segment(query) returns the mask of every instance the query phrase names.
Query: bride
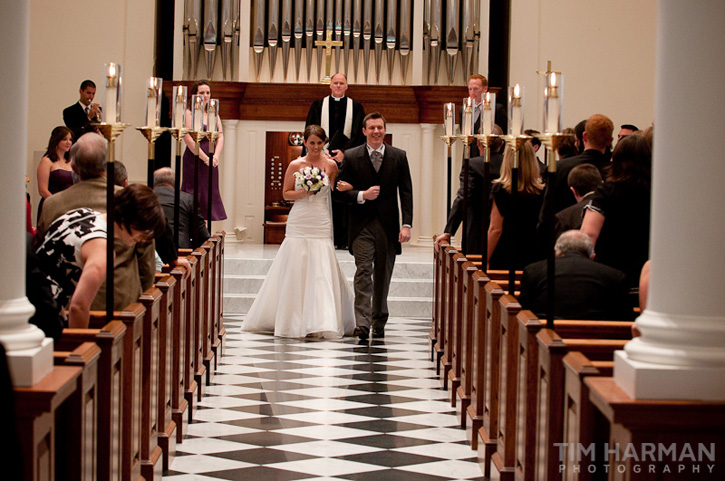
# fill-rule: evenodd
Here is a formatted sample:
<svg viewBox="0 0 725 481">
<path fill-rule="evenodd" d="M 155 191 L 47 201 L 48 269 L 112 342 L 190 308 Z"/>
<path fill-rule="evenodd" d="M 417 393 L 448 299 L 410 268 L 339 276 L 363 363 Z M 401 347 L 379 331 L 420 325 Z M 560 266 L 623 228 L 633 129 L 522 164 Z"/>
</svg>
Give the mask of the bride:
<svg viewBox="0 0 725 481">
<path fill-rule="evenodd" d="M 283 189 L 283 199 L 295 201 L 287 221 L 285 238 L 279 249 L 261 289 L 243 322 L 242 330 L 253 332 L 274 332 L 275 336 L 295 338 L 311 337 L 338 338 L 352 334 L 355 326 L 352 291 L 340 268 L 333 246 L 330 191 L 337 175 L 337 165 L 323 150 L 327 137 L 324 129 L 316 125 L 309 125 L 304 132 L 304 143 L 308 154 L 291 162 L 285 174 Z M 295 175 L 308 167 L 317 168 L 326 175 L 329 183 L 316 192 L 306 190 L 296 179 Z M 336 187 L 340 190 L 351 190 L 351 185 L 340 181 Z"/>
</svg>

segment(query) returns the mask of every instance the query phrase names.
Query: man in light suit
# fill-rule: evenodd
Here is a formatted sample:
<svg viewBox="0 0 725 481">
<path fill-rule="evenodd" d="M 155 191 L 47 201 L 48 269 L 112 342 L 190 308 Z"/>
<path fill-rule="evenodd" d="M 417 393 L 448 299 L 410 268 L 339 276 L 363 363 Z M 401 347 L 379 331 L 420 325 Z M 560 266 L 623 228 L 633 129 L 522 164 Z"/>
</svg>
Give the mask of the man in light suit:
<svg viewBox="0 0 725 481">
<path fill-rule="evenodd" d="M 383 143 L 386 132 L 385 118 L 379 113 L 375 112 L 366 116 L 363 122 L 363 133 L 367 139 L 365 144 L 345 151 L 345 157 L 338 178 L 351 184 L 354 189 L 344 192 L 335 191 L 335 198 L 350 204 L 349 235 L 349 250 L 355 259 L 357 269 L 354 279 L 356 327 L 355 334 L 362 340 L 367 340 L 372 332 L 373 338 L 382 338 L 388 317 L 387 297 L 396 255 L 401 253 L 401 244 L 410 240 L 413 211 L 412 183 L 407 156 L 404 151 Z M 402 228 L 400 222 L 399 199 L 402 212 Z"/>
<path fill-rule="evenodd" d="M 101 106 L 97 103 L 93 103 L 96 91 L 96 84 L 91 80 L 84 80 L 80 86 L 79 92 L 80 96 L 79 101 L 63 110 L 63 119 L 65 124 L 73 133 L 74 141 L 79 139 L 82 130 L 85 125 L 90 122 L 101 122 Z"/>
</svg>

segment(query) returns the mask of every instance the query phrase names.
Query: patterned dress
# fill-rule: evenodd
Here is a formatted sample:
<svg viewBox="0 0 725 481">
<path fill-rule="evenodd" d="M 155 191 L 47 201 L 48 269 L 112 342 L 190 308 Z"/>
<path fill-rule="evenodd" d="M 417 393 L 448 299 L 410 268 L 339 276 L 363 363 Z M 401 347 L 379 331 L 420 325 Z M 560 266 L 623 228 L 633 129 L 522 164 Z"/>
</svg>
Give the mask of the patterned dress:
<svg viewBox="0 0 725 481">
<path fill-rule="evenodd" d="M 53 295 L 59 306 L 66 306 L 72 296 L 82 272 L 81 248 L 84 243 L 95 238 L 107 238 L 107 224 L 102 214 L 89 208 L 80 208 L 72 210 L 56 219 L 50 226 L 36 252 L 42 267 L 51 283 L 51 288 Z"/>
</svg>

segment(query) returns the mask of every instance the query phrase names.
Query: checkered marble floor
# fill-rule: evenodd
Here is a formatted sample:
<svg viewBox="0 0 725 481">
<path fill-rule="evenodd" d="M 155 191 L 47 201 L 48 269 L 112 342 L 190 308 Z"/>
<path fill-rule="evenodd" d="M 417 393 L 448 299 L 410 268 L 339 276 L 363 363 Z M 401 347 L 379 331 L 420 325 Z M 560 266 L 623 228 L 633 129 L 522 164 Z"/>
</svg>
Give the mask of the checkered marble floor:
<svg viewBox="0 0 725 481">
<path fill-rule="evenodd" d="M 455 414 L 438 384 L 430 359 L 427 337 L 431 321 L 395 318 L 389 321 L 384 340 L 373 340 L 370 345 L 360 345 L 356 337 L 338 341 L 280 339 L 267 335 L 241 333 L 241 320 L 226 320 L 227 344 L 214 378 L 183 443 L 177 446 L 177 454 L 164 481 L 211 480 L 388 480 L 427 481 L 483 479 L 475 454 L 465 442 L 465 431 L 458 428 Z"/>
</svg>

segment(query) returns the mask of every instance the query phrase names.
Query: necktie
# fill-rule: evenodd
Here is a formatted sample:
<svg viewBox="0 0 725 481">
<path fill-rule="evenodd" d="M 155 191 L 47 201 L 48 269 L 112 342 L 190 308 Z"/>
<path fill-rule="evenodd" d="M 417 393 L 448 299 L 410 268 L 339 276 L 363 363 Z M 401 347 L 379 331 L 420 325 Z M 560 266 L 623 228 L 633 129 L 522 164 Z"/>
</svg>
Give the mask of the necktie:
<svg viewBox="0 0 725 481">
<path fill-rule="evenodd" d="M 373 151 L 371 155 L 371 160 L 376 172 L 378 172 L 382 163 L 383 157 L 382 153 L 378 151 Z"/>
<path fill-rule="evenodd" d="M 87 117 L 90 111 L 90 105 L 89 105 L 85 107 L 85 113 Z"/>
<path fill-rule="evenodd" d="M 474 111 L 474 116 L 473 120 L 474 124 L 477 122 L 480 117 L 481 107 L 481 105 L 476 105 Z"/>
</svg>

